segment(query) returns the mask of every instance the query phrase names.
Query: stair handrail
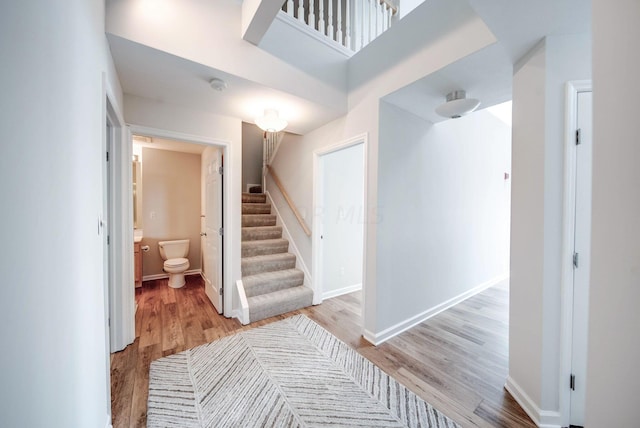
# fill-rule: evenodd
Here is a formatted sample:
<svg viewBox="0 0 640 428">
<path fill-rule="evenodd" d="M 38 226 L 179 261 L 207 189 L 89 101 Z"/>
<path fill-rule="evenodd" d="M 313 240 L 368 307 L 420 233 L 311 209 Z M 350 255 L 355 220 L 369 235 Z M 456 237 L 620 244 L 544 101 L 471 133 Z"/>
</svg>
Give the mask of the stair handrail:
<svg viewBox="0 0 640 428">
<path fill-rule="evenodd" d="M 284 186 L 271 166 L 267 164 L 266 169 L 271 175 L 274 182 L 279 189 L 283 196 L 285 200 L 294 214 L 298 222 L 307 236 L 311 237 L 311 231 L 304 221 L 298 210 L 293 202 L 290 197 Z"/>
</svg>

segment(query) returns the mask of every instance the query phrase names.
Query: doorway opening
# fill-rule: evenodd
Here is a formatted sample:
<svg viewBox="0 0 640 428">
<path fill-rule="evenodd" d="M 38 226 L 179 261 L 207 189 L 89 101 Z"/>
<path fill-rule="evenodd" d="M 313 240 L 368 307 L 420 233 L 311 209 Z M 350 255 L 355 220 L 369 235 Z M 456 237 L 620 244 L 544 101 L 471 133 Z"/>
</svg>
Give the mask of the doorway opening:
<svg viewBox="0 0 640 428">
<path fill-rule="evenodd" d="M 586 380 L 586 363 L 588 328 L 588 300 L 591 229 L 592 99 L 592 89 L 590 81 L 567 82 L 566 93 L 566 114 L 564 207 L 562 276 L 562 352 L 560 386 L 561 413 L 563 417 L 563 426 L 584 426 Z"/>
<path fill-rule="evenodd" d="M 366 178 L 367 170 L 367 135 L 360 135 L 332 146 L 314 152 L 313 228 L 312 239 L 314 288 L 314 304 L 322 303 L 322 300 L 361 290 L 361 328 L 364 315 L 364 295 L 366 291 L 365 262 L 367 211 Z"/>
<path fill-rule="evenodd" d="M 203 278 L 206 294 L 218 313 L 224 313 L 223 290 L 223 195 L 223 167 L 224 146 L 209 144 L 205 142 L 158 136 L 143 132 L 136 132 L 133 138 L 134 169 L 141 172 L 134 179 L 134 209 L 135 240 L 141 251 L 135 253 L 134 258 L 140 274 L 136 279 L 136 287 L 142 286 L 142 281 L 161 279 L 171 276 L 165 271 L 165 262 L 158 243 L 168 241 L 189 241 L 188 252 L 185 257 L 189 262 L 182 275 L 198 274 Z"/>
</svg>

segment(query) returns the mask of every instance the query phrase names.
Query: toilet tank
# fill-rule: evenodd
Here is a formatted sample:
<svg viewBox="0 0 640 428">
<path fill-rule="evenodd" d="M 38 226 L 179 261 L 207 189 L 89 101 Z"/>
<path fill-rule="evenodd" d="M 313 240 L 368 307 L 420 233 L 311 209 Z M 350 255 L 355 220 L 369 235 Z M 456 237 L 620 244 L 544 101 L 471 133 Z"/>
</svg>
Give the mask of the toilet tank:
<svg viewBox="0 0 640 428">
<path fill-rule="evenodd" d="M 188 254 L 189 250 L 189 239 L 184 240 L 164 241 L 158 242 L 160 254 L 163 260 L 178 258 L 186 258 Z"/>
</svg>

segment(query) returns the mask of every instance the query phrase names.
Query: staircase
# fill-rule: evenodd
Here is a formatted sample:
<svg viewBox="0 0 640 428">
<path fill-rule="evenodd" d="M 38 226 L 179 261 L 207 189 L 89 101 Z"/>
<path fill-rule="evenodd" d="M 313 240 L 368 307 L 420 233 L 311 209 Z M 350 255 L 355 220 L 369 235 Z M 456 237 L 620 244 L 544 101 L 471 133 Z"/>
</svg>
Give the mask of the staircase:
<svg viewBox="0 0 640 428">
<path fill-rule="evenodd" d="M 304 285 L 304 273 L 296 267 L 296 256 L 288 252 L 289 241 L 282 239 L 282 226 L 276 226 L 276 216 L 271 214 L 271 205 L 266 203 L 266 194 L 242 193 L 242 257 L 241 261 L 242 281 L 249 311 L 249 323 L 312 305 L 313 291 Z"/>
</svg>

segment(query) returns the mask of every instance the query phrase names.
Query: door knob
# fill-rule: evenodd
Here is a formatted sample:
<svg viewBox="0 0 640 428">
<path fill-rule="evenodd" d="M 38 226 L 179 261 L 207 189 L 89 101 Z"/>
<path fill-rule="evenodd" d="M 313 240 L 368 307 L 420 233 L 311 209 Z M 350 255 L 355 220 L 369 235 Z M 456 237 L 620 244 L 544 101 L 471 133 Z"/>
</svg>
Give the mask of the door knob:
<svg viewBox="0 0 640 428">
<path fill-rule="evenodd" d="M 201 231 L 200 236 L 207 236 L 206 232 L 202 232 Z"/>
</svg>

